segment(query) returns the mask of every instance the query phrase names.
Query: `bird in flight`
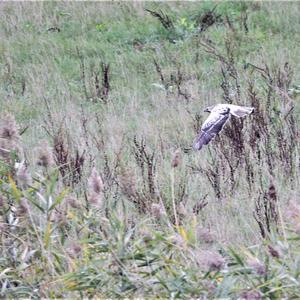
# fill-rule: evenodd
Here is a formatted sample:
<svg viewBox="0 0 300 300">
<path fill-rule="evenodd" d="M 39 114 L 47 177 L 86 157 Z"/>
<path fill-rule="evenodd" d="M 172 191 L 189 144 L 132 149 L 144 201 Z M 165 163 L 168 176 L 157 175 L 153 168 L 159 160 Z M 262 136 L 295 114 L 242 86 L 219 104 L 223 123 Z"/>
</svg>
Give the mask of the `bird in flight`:
<svg viewBox="0 0 300 300">
<path fill-rule="evenodd" d="M 208 144 L 222 129 L 225 124 L 229 119 L 231 114 L 232 115 L 240 118 L 250 114 L 254 111 L 254 108 L 252 107 L 239 106 L 230 104 L 216 104 L 218 105 L 211 106 L 205 109 L 204 112 L 209 112 L 210 114 L 209 116 L 203 124 L 200 131 L 193 144 L 193 150 L 201 150 L 202 146 Z"/>
</svg>

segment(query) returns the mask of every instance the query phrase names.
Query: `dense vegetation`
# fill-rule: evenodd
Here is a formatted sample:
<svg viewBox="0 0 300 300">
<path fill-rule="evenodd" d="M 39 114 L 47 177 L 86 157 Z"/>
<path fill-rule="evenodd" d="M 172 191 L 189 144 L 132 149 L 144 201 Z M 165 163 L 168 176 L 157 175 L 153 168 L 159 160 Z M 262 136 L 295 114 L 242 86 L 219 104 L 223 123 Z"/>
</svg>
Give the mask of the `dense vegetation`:
<svg viewBox="0 0 300 300">
<path fill-rule="evenodd" d="M 300 293 L 299 277 L 300 271 L 299 132 L 300 50 L 299 46 L 300 6 L 298 2 L 207 2 L 40 2 L 0 2 L 0 99 L 1 103 L 0 150 L 0 296 L 4 298 L 108 298 L 139 297 L 276 299 L 297 297 Z M 207 115 L 202 111 L 205 107 L 220 102 L 254 106 L 256 112 L 246 119 L 232 118 L 220 135 L 208 146 L 197 152 L 191 149 L 192 142 Z"/>
</svg>

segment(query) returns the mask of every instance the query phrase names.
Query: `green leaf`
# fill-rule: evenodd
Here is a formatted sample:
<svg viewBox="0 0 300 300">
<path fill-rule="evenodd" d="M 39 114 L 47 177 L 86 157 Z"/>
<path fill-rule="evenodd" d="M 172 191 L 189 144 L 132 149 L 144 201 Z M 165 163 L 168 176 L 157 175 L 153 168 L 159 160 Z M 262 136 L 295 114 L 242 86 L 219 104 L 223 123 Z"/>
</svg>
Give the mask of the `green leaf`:
<svg viewBox="0 0 300 300">
<path fill-rule="evenodd" d="M 48 222 L 47 225 L 44 236 L 44 242 L 46 250 L 48 248 L 50 243 L 52 230 L 51 223 L 52 222 Z"/>
<path fill-rule="evenodd" d="M 56 197 L 56 198 L 53 204 L 50 206 L 49 211 L 53 210 L 56 206 L 60 204 L 65 197 L 68 192 L 68 188 L 64 190 Z"/>
<path fill-rule="evenodd" d="M 245 266 L 243 261 L 241 257 L 231 248 L 229 248 L 229 250 L 233 257 L 236 259 L 237 263 L 241 265 L 241 266 Z"/>
<path fill-rule="evenodd" d="M 20 190 L 18 188 L 15 182 L 9 174 L 8 178 L 10 185 L 12 189 L 12 194 L 15 200 L 16 198 L 18 204 L 19 202 L 20 204 L 20 201 L 22 194 Z"/>
</svg>

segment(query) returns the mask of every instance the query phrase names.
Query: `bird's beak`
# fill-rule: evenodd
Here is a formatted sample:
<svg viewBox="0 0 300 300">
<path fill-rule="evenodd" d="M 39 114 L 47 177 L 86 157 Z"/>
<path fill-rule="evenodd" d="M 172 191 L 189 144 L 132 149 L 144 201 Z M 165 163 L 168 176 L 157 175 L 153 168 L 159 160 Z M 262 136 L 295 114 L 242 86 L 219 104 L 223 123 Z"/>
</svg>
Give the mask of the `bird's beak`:
<svg viewBox="0 0 300 300">
<path fill-rule="evenodd" d="M 204 112 L 206 112 L 211 113 L 212 109 L 216 106 L 214 105 L 212 106 L 208 106 L 210 107 L 205 108 Z"/>
</svg>

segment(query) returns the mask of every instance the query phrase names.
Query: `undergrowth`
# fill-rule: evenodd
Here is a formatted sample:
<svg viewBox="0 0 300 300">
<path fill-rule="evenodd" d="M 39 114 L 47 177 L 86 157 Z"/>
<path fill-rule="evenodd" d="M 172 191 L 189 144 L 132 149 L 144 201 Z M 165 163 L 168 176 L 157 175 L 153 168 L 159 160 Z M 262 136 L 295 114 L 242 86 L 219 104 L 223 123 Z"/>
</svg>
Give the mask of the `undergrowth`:
<svg viewBox="0 0 300 300">
<path fill-rule="evenodd" d="M 299 136 L 299 48 L 296 34 L 299 30 L 299 3 L 227 2 L 161 3 L 157 2 L 83 3 L 67 2 L 3 3 L 0 12 L 1 56 L 0 89 L 1 112 L 0 121 L 0 295 L 4 298 L 114 298 L 136 297 L 276 299 L 298 297 L 299 293 Z M 246 119 L 231 119 L 219 136 L 200 152 L 193 152 L 191 145 L 206 116 L 202 110 L 209 105 L 222 102 L 254 107 L 254 113 Z"/>
</svg>

